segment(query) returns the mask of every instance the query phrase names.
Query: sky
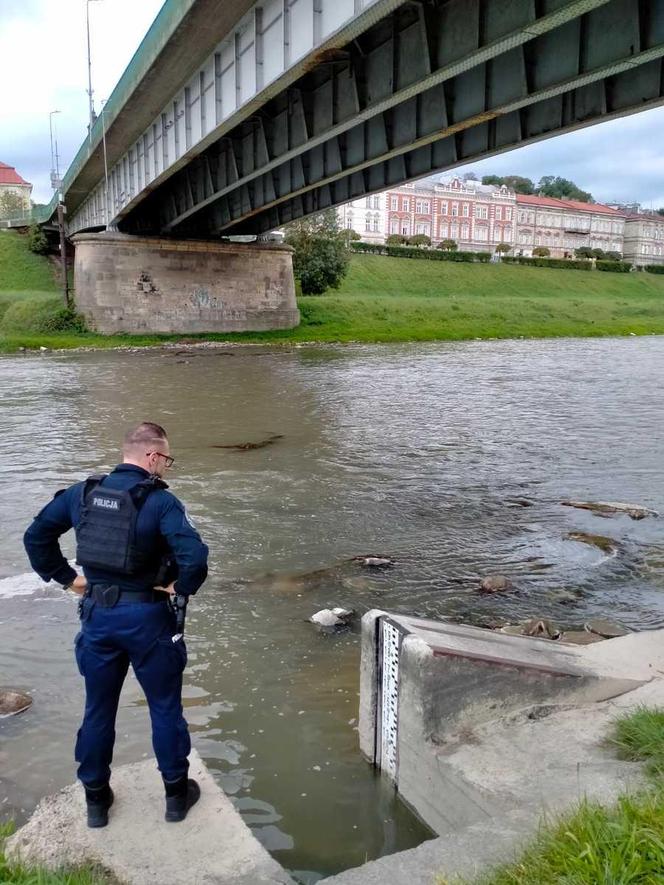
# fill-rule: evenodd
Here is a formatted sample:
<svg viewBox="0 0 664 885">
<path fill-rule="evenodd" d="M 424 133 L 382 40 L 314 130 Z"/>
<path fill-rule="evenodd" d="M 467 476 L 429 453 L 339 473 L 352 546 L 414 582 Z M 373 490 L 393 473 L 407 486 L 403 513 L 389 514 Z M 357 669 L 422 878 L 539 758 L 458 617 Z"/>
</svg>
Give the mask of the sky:
<svg viewBox="0 0 664 885">
<path fill-rule="evenodd" d="M 52 118 L 57 131 L 61 173 L 65 171 L 85 138 L 88 119 L 86 27 L 86 0 L 0 0 L 0 161 L 15 166 L 20 174 L 34 185 L 33 200 L 43 203 L 51 199 L 49 111 L 61 111 Z M 459 169 L 474 172 L 480 177 L 487 174 L 520 174 L 537 181 L 543 175 L 560 175 L 574 181 L 599 201 L 640 201 L 645 208 L 664 207 L 664 107 L 530 145 Z M 95 108 L 99 112 L 101 99 L 107 99 L 160 8 L 164 0 L 90 0 L 92 73 Z"/>
</svg>

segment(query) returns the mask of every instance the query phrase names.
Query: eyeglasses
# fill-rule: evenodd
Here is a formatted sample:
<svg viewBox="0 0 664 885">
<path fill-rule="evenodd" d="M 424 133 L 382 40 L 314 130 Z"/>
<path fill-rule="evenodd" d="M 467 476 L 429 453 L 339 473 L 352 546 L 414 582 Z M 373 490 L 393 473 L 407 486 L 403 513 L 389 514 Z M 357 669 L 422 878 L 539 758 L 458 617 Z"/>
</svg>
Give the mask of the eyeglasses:
<svg viewBox="0 0 664 885">
<path fill-rule="evenodd" d="M 174 463 L 175 459 L 170 456 L 155 450 L 156 451 L 150 451 L 146 453 L 147 456 L 155 454 L 165 459 L 165 467 L 170 468 Z"/>
</svg>

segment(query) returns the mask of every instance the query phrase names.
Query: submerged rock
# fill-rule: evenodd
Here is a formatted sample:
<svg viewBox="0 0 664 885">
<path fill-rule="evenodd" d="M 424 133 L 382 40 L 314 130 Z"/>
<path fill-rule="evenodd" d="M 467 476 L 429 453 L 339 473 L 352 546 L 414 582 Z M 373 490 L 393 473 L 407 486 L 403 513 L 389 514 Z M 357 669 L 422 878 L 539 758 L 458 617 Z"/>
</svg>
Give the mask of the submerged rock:
<svg viewBox="0 0 664 885">
<path fill-rule="evenodd" d="M 332 609 L 323 609 L 311 616 L 310 622 L 317 626 L 320 632 L 339 632 L 348 627 L 355 613 L 354 611 L 338 607 Z"/>
<path fill-rule="evenodd" d="M 502 592 L 511 589 L 513 586 L 512 582 L 505 576 L 501 575 L 488 575 L 480 581 L 479 590 L 484 593 L 489 593 Z"/>
<path fill-rule="evenodd" d="M 659 516 L 658 512 L 638 505 L 616 502 L 586 502 L 569 500 L 561 501 L 562 505 L 590 511 L 602 515 L 613 515 L 617 513 L 625 513 L 636 521 L 650 516 L 655 517 Z"/>
<path fill-rule="evenodd" d="M 618 548 L 618 543 L 614 540 L 605 536 L 579 531 L 572 531 L 567 534 L 566 538 L 572 540 L 596 547 L 608 555 L 616 555 Z"/>
<path fill-rule="evenodd" d="M 32 699 L 30 695 L 21 691 L 9 688 L 0 688 L 0 718 L 7 717 L 18 714 L 28 709 L 32 704 Z"/>
<path fill-rule="evenodd" d="M 598 634 L 589 632 L 585 631 L 565 631 L 561 634 L 559 642 L 578 645 L 588 645 L 600 641 L 604 641 L 604 637 Z"/>
<path fill-rule="evenodd" d="M 556 640 L 560 638 L 561 632 L 556 625 L 547 619 L 532 619 L 522 624 L 512 625 L 508 625 L 501 628 L 500 632 L 510 635 L 520 635 L 534 637 L 545 638 L 551 640 Z"/>
<path fill-rule="evenodd" d="M 594 619 L 584 624 L 584 631 L 597 635 L 604 638 L 615 638 L 626 635 L 631 631 L 616 623 L 606 619 Z"/>
<path fill-rule="evenodd" d="M 249 451 L 263 448 L 273 444 L 277 441 L 283 439 L 283 435 L 279 434 L 273 434 L 273 435 L 259 442 L 249 442 L 234 444 L 214 444 L 210 447 L 220 449 L 226 449 L 238 451 Z"/>
</svg>

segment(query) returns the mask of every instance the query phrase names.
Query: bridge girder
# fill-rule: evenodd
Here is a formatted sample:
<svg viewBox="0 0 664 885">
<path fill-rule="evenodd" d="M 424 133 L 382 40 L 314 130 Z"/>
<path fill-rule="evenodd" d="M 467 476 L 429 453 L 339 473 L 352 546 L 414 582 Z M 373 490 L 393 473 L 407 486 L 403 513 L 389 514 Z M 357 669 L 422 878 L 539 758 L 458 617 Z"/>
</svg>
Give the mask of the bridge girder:
<svg viewBox="0 0 664 885">
<path fill-rule="evenodd" d="M 656 105 L 664 100 L 664 0 L 424 0 L 403 4 L 348 45 L 311 60 L 311 70 L 203 152 L 135 207 L 119 224 L 124 231 L 140 233 L 170 233 L 180 236 L 214 236 L 220 233 L 259 233 L 314 212 L 424 175 L 610 117 Z"/>
</svg>

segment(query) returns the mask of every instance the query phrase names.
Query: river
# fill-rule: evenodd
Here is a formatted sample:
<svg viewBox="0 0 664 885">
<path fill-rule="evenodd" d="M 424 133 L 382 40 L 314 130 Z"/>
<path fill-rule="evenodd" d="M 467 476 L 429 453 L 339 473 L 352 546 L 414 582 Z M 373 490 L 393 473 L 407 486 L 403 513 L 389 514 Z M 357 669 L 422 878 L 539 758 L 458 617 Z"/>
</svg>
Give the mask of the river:
<svg viewBox="0 0 664 885">
<path fill-rule="evenodd" d="M 361 613 L 375 607 L 483 624 L 547 615 L 563 627 L 580 627 L 591 616 L 609 616 L 635 630 L 664 626 L 664 536 L 661 520 L 606 519 L 559 505 L 564 498 L 628 501 L 659 509 L 664 506 L 662 439 L 664 432 L 664 339 L 650 338 L 279 348 L 262 347 L 29 354 L 0 359 L 0 580 L 0 683 L 28 689 L 35 698 L 30 712 L 0 722 L 0 815 L 24 819 L 42 795 L 74 780 L 73 739 L 82 710 L 82 685 L 71 654 L 77 618 L 73 599 L 55 586 L 31 588 L 20 537 L 27 523 L 56 489 L 116 464 L 122 432 L 142 419 L 164 424 L 177 462 L 168 478 L 212 550 L 210 579 L 190 606 L 185 701 L 194 744 L 260 839 L 303 883 L 423 841 L 430 834 L 363 761 L 357 749 L 359 636 L 356 628 L 346 635 L 322 636 L 306 621 L 317 609 L 340 604 Z M 117 730 L 116 764 L 151 755 L 146 707 L 133 677 L 124 690 Z M 564 536 L 575 529 L 608 535 L 620 543 L 614 558 Z M 507 573 L 516 586 L 510 593 L 482 597 L 476 590 L 478 575 Z M 350 560 L 367 552 L 391 555 L 396 566 L 375 573 Z M 263 449 L 236 450 L 214 447 L 262 440 L 281 436 Z"/>
</svg>

